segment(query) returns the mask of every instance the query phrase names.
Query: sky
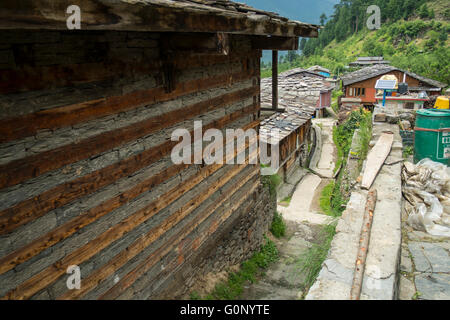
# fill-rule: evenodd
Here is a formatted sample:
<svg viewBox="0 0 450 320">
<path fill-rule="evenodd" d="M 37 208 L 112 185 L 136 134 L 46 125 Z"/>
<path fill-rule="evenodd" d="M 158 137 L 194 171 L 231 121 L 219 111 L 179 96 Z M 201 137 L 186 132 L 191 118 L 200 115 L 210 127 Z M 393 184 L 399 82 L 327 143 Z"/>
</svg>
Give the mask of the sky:
<svg viewBox="0 0 450 320">
<path fill-rule="evenodd" d="M 321 14 L 324 13 L 328 16 L 333 13 L 333 6 L 340 1 L 338 0 L 235 0 L 238 2 L 242 2 L 259 9 L 276 12 L 285 17 L 292 19 L 301 21 L 306 23 L 319 24 Z"/>
</svg>

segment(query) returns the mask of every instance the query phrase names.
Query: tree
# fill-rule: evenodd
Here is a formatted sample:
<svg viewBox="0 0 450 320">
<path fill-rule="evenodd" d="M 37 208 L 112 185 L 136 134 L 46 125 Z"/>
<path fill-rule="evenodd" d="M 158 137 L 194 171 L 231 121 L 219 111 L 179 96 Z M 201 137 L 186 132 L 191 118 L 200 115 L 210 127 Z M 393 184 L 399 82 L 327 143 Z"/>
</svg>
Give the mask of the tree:
<svg viewBox="0 0 450 320">
<path fill-rule="evenodd" d="M 325 13 L 321 13 L 323 14 L 320 16 L 320 23 L 322 26 L 326 24 L 325 23 L 327 19 L 327 17 Z"/>
<path fill-rule="evenodd" d="M 431 15 L 430 14 L 428 10 L 428 8 L 426 4 L 423 4 L 419 9 L 419 16 L 422 18 L 427 18 Z"/>
<path fill-rule="evenodd" d="M 299 45 L 300 50 L 301 50 L 303 51 L 305 47 L 307 41 L 306 38 L 302 38 L 300 42 L 300 47 Z"/>
<path fill-rule="evenodd" d="M 291 50 L 287 52 L 286 61 L 290 63 L 291 63 L 296 59 L 297 55 L 296 51 Z"/>
</svg>

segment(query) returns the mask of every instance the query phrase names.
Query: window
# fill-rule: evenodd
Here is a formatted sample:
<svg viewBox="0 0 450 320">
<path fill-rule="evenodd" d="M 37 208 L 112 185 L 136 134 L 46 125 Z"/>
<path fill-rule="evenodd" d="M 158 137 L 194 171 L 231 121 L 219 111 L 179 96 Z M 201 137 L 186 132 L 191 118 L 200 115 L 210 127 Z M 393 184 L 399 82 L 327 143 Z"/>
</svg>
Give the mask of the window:
<svg viewBox="0 0 450 320">
<path fill-rule="evenodd" d="M 365 96 L 365 88 L 362 88 L 361 91 L 361 95 L 364 96 Z"/>
<path fill-rule="evenodd" d="M 405 109 L 414 109 L 414 103 L 412 102 L 407 102 L 405 105 Z"/>
</svg>

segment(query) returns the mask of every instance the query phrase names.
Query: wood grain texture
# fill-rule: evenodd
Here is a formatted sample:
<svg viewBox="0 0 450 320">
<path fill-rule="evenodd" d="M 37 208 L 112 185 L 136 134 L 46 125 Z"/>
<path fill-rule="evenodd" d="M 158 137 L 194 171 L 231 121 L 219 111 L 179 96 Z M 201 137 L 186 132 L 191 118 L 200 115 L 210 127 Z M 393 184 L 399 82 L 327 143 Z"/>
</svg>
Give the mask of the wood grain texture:
<svg viewBox="0 0 450 320">
<path fill-rule="evenodd" d="M 250 79 L 254 76 L 248 72 L 240 72 L 236 73 L 220 75 L 209 78 L 193 80 L 176 84 L 175 90 L 168 94 L 163 87 L 158 87 L 146 90 L 140 90 L 122 95 L 107 97 L 41 111 L 13 118 L 0 120 L 0 143 L 2 143 L 34 135 L 40 130 L 47 129 L 53 130 L 59 128 L 75 125 L 80 123 L 134 109 L 146 105 L 151 105 L 155 103 L 165 102 L 185 95 L 226 85 L 230 85 Z"/>
<path fill-rule="evenodd" d="M 115 285 L 103 294 L 99 299 L 106 300 L 111 300 L 116 298 L 133 284 L 138 279 L 167 254 L 171 251 L 190 233 L 199 225 L 204 221 L 222 204 L 231 197 L 234 192 L 231 190 L 225 194 L 219 202 L 211 204 L 197 219 L 195 224 L 188 224 L 179 232 L 170 238 L 167 242 L 167 244 L 157 249 L 135 268 L 127 274 Z M 231 207 L 224 212 L 216 223 L 216 228 L 211 228 L 208 233 L 203 233 L 200 237 L 200 241 L 204 240 L 208 237 L 212 235 L 212 233 L 244 203 L 249 199 L 242 197 L 239 201 L 233 203 Z M 257 182 L 249 189 L 249 194 L 253 193 L 259 186 L 259 182 Z M 244 181 L 247 182 L 254 176 L 253 172 L 249 177 L 245 178 Z M 65 298 L 72 298 L 70 295 L 62 297 Z"/>
<path fill-rule="evenodd" d="M 91 223 L 97 220 L 103 216 L 127 203 L 145 192 L 149 191 L 157 185 L 169 179 L 182 171 L 190 165 L 174 165 L 145 180 L 128 190 L 113 198 L 107 200 L 95 207 L 81 214 L 67 223 L 51 231 L 27 245 L 15 251 L 0 259 L 0 274 L 7 272 L 16 266 L 30 259 L 51 246 L 67 238 L 79 230 Z M 243 150 L 237 149 L 234 155 L 224 155 L 225 163 L 231 157 L 235 157 L 237 153 Z M 245 130 L 255 127 L 260 122 L 253 122 L 243 128 Z M 245 148 L 249 147 L 247 143 Z"/>
<path fill-rule="evenodd" d="M 0 189 L 17 184 L 72 163 L 76 162 L 112 149 L 113 148 L 135 140 L 194 117 L 232 104 L 245 98 L 257 94 L 257 88 L 253 87 L 230 93 L 186 107 L 182 111 L 176 110 L 112 131 L 103 133 L 86 139 L 79 142 L 59 147 L 55 149 L 42 152 L 36 155 L 13 161 L 4 165 L 0 166 Z M 88 106 L 86 110 L 92 110 Z"/>
<path fill-rule="evenodd" d="M 25 224 L 30 222 L 43 215 L 47 212 L 70 202 L 80 197 L 90 194 L 111 183 L 119 179 L 127 176 L 141 169 L 146 167 L 168 155 L 178 142 L 169 140 L 159 145 L 149 149 L 139 154 L 111 165 L 75 180 L 58 186 L 34 198 L 22 202 L 11 208 L 0 211 L 0 234 L 6 234 Z M 257 112 L 259 105 L 251 105 L 229 114 L 204 126 L 205 131 L 211 128 L 215 128 L 220 129 L 246 115 Z M 193 130 L 190 135 L 193 136 Z"/>
<path fill-rule="evenodd" d="M 317 37 L 319 27 L 289 20 L 280 16 L 252 8 L 250 14 L 245 13 L 242 7 L 238 10 L 226 10 L 212 6 L 208 2 L 203 4 L 183 1 L 173 1 L 155 0 L 137 3 L 129 0 L 114 1 L 102 0 L 80 0 L 76 3 L 83 11 L 83 17 L 81 23 L 83 30 L 107 30 L 168 32 L 222 32 L 255 35 L 263 35 L 309 37 Z M 0 11 L 0 29 L 36 29 L 67 30 L 66 22 L 67 18 L 66 10 L 68 6 L 72 4 L 69 0 L 62 0 L 49 4 L 49 0 L 36 0 L 22 3 L 19 10 L 16 2 L 12 0 L 4 0 L 2 11 Z M 49 8 L 44 11 L 40 8 Z"/>
<path fill-rule="evenodd" d="M 369 153 L 367 157 L 366 169 L 365 169 L 361 185 L 363 189 L 369 189 L 373 183 L 378 173 L 383 165 L 391 150 L 394 138 L 394 135 L 391 133 L 383 133 L 380 137 L 375 145 Z"/>
<path fill-rule="evenodd" d="M 123 251 L 117 255 L 108 263 L 102 267 L 96 270 L 83 281 L 83 287 L 79 290 L 68 291 L 57 299 L 76 299 L 82 297 L 111 275 L 127 262 L 145 249 L 171 228 L 175 227 L 178 223 L 196 209 L 204 201 L 208 198 L 244 169 L 247 165 L 237 165 L 232 169 L 231 173 L 224 176 L 210 185 L 207 192 L 200 194 L 178 210 L 164 221 L 158 226 L 150 230 L 142 237 L 137 240 Z M 247 176 L 237 184 L 227 190 L 226 194 L 230 196 L 252 177 L 258 173 L 255 169 L 251 174 Z M 196 219 L 190 226 L 194 228 L 204 220 L 200 219 Z M 218 208 L 226 199 L 226 197 L 214 203 L 215 208 Z M 210 214 L 215 210 L 208 210 Z"/>
<path fill-rule="evenodd" d="M 11 299 L 18 300 L 31 298 L 35 294 L 55 281 L 66 272 L 67 268 L 71 265 L 78 265 L 89 259 L 115 241 L 123 237 L 135 228 L 151 218 L 161 210 L 190 190 L 206 178 L 221 168 L 223 165 L 218 164 L 205 167 L 194 177 L 182 183 L 168 191 L 163 195 L 149 205 L 124 219 L 118 224 L 113 226 L 96 238 L 67 255 L 62 259 L 46 268 L 6 294 L 2 299 Z M 214 183 L 217 189 L 223 182 L 228 181 L 243 168 L 236 166 L 236 169 L 232 171 Z M 199 204 L 195 199 L 185 206 L 183 210 L 194 210 Z M 182 211 L 178 210 L 175 214 L 170 217 L 165 223 L 169 223 L 174 220 L 178 216 L 182 215 Z"/>
</svg>

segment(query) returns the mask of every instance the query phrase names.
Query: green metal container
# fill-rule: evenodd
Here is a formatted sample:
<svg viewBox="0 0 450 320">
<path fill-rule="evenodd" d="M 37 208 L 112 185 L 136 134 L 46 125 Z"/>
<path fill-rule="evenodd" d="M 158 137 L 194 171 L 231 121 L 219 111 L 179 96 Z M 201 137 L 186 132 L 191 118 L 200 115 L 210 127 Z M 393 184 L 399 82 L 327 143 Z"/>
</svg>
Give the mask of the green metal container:
<svg viewBox="0 0 450 320">
<path fill-rule="evenodd" d="M 450 165 L 450 110 L 443 110 L 429 109 L 425 110 L 417 110 L 414 143 L 414 162 L 416 163 L 425 158 L 448 165 Z"/>
</svg>

